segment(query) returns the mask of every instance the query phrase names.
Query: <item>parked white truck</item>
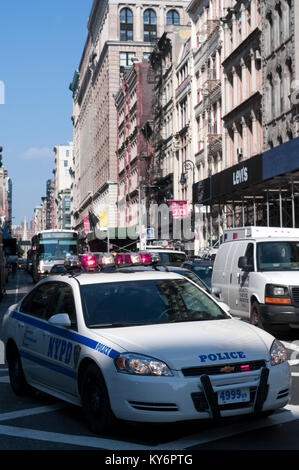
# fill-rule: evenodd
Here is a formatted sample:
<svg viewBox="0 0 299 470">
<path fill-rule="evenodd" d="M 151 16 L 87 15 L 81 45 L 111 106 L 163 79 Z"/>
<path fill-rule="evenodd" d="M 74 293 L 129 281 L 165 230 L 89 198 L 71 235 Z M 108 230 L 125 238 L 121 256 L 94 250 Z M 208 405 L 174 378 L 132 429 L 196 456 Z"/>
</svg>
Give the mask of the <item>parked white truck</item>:
<svg viewBox="0 0 299 470">
<path fill-rule="evenodd" d="M 222 301 L 229 305 L 231 314 L 249 319 L 251 323 L 273 332 L 284 331 L 299 327 L 299 229 L 291 228 L 265 227 L 256 227 L 252 226 L 225 230 L 224 235 L 224 240 L 219 249 L 215 259 L 212 277 L 212 286 L 221 289 L 220 297 Z"/>
</svg>

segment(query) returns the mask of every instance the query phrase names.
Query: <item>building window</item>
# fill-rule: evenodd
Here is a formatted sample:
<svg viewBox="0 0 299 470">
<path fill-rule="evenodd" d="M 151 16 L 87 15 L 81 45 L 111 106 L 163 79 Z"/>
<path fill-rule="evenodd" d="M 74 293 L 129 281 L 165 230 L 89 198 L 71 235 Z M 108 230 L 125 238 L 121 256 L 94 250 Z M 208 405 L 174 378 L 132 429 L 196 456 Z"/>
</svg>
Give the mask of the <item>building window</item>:
<svg viewBox="0 0 299 470">
<path fill-rule="evenodd" d="M 120 52 L 120 67 L 128 67 L 132 66 L 133 63 L 132 60 L 135 56 L 135 52 Z"/>
<path fill-rule="evenodd" d="M 179 14 L 176 10 L 172 9 L 173 10 L 168 11 L 167 16 L 167 24 L 170 25 L 179 25 L 180 23 L 180 19 Z"/>
<path fill-rule="evenodd" d="M 69 150 L 66 150 L 66 157 L 69 157 Z"/>
<path fill-rule="evenodd" d="M 156 18 L 156 14 L 153 9 L 146 9 L 144 13 L 144 41 L 147 42 L 152 42 L 156 40 L 157 34 Z"/>
<path fill-rule="evenodd" d="M 64 167 L 68 167 L 68 161 L 66 160 L 64 160 Z"/>
<path fill-rule="evenodd" d="M 132 11 L 128 8 L 123 8 L 120 12 L 120 40 L 123 41 L 132 41 L 133 39 L 133 16 Z"/>
</svg>

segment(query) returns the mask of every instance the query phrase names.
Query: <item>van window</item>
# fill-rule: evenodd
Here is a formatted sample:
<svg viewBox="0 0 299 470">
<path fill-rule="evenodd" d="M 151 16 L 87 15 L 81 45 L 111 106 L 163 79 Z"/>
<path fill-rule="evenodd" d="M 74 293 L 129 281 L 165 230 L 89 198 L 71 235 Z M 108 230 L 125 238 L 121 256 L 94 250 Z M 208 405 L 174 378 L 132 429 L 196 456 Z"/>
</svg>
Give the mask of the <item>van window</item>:
<svg viewBox="0 0 299 470">
<path fill-rule="evenodd" d="M 254 266 L 254 245 L 253 243 L 249 243 L 247 246 L 246 250 L 245 255 L 247 258 L 247 264 L 253 266 Z"/>
<path fill-rule="evenodd" d="M 274 241 L 272 242 L 261 242 L 257 243 L 257 262 L 259 271 L 277 271 L 292 270 L 296 271 L 299 270 L 299 242 L 293 241 Z"/>
</svg>

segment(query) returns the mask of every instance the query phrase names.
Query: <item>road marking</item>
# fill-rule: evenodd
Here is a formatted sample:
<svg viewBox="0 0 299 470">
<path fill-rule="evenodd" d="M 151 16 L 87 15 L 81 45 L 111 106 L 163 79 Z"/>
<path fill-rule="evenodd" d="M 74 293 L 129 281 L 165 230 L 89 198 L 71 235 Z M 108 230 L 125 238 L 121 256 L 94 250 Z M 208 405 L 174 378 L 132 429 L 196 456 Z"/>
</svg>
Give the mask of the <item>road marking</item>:
<svg viewBox="0 0 299 470">
<path fill-rule="evenodd" d="M 288 362 L 290 366 L 294 366 L 299 365 L 299 360 L 290 360 L 286 361 Z"/>
<path fill-rule="evenodd" d="M 60 403 L 58 404 L 32 408 L 15 411 L 0 414 L 0 421 L 4 421 L 21 418 L 35 415 L 45 413 L 56 411 L 63 409 L 65 409 L 68 405 L 64 403 Z"/>
<path fill-rule="evenodd" d="M 213 441 L 223 439 L 255 430 L 289 422 L 294 420 L 299 419 L 299 406 L 289 405 L 282 410 L 280 410 L 270 417 L 266 419 L 262 418 L 257 418 L 254 422 L 230 424 L 225 426 L 184 437 L 174 441 L 155 446 L 149 446 L 128 442 L 98 437 L 66 434 L 30 429 L 21 427 L 0 425 L 0 434 L 13 437 L 27 439 L 79 446 L 110 450 L 184 450 L 193 446 L 205 444 Z M 55 405 L 53 406 L 41 407 L 33 409 L 23 410 L 17 412 L 5 413 L 0 416 L 0 421 L 22 417 L 44 412 L 55 411 L 63 405 Z"/>
<path fill-rule="evenodd" d="M 154 450 L 183 450 L 198 445 L 206 444 L 210 442 L 230 437 L 255 430 L 272 426 L 285 423 L 299 419 L 299 406 L 288 405 L 281 411 L 276 413 L 267 419 L 258 417 L 256 421 L 248 423 L 242 423 L 230 424 L 224 428 L 217 428 L 201 433 L 194 434 L 193 436 L 189 436 L 155 447 Z M 203 433 L 204 437 L 201 437 Z"/>
<path fill-rule="evenodd" d="M 9 383 L 10 381 L 8 376 L 3 376 L 5 377 L 0 377 L 0 383 Z"/>
<path fill-rule="evenodd" d="M 299 352 L 299 341 L 297 340 L 293 342 L 283 341 L 281 341 L 284 346 L 288 349 Z"/>
</svg>

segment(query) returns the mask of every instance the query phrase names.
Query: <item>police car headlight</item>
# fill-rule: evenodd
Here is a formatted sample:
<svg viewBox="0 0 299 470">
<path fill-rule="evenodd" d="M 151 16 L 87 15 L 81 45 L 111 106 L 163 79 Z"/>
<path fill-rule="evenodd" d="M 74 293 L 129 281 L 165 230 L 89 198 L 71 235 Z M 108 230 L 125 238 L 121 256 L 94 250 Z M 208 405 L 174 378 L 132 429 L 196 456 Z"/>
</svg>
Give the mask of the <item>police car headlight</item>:
<svg viewBox="0 0 299 470">
<path fill-rule="evenodd" d="M 271 347 L 270 354 L 270 358 L 271 364 L 272 366 L 280 364 L 286 361 L 287 359 L 287 353 L 286 349 L 281 342 L 277 341 L 279 340 L 274 340 L 274 341 Z"/>
<path fill-rule="evenodd" d="M 173 375 L 171 371 L 165 363 L 150 357 L 145 356 L 131 353 L 121 354 L 115 358 L 114 362 L 116 367 L 119 372 L 121 372 L 138 375 L 153 376 L 171 376 Z"/>
</svg>

